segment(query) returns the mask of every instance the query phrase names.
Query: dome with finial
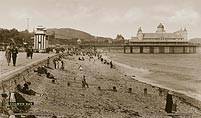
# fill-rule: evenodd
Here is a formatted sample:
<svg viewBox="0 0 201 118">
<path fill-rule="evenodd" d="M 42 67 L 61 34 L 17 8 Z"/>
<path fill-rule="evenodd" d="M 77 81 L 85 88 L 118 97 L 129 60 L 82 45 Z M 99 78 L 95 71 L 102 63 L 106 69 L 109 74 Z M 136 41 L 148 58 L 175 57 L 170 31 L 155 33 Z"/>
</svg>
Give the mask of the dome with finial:
<svg viewBox="0 0 201 118">
<path fill-rule="evenodd" d="M 161 23 L 160 23 L 157 28 L 164 28 L 164 25 Z"/>
</svg>

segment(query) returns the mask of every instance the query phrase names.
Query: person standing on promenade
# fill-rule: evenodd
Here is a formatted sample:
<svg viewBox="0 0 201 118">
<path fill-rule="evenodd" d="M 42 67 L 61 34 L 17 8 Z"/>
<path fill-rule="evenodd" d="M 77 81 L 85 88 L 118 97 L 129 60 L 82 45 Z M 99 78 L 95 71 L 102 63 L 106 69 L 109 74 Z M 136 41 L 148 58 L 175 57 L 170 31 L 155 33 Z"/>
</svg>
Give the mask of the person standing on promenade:
<svg viewBox="0 0 201 118">
<path fill-rule="evenodd" d="M 13 46 L 12 51 L 11 49 L 12 54 L 13 66 L 16 66 L 16 61 L 18 52 L 18 48 L 17 50 L 16 46 Z"/>
<path fill-rule="evenodd" d="M 33 54 L 33 49 L 34 48 L 30 47 L 30 56 L 32 60 Z"/>
<path fill-rule="evenodd" d="M 31 58 L 32 60 L 33 56 L 33 48 L 31 46 L 29 50 L 29 55 Z"/>
<path fill-rule="evenodd" d="M 7 60 L 8 65 L 8 67 L 11 61 L 11 47 L 9 46 L 7 46 L 5 54 L 5 56 Z"/>
<path fill-rule="evenodd" d="M 29 58 L 29 56 L 32 60 L 33 55 L 33 51 L 32 47 L 26 49 L 27 54 L 27 58 Z"/>
<path fill-rule="evenodd" d="M 29 48 L 26 48 L 27 58 L 28 59 L 30 55 L 29 54 L 30 50 L 29 52 Z"/>
</svg>

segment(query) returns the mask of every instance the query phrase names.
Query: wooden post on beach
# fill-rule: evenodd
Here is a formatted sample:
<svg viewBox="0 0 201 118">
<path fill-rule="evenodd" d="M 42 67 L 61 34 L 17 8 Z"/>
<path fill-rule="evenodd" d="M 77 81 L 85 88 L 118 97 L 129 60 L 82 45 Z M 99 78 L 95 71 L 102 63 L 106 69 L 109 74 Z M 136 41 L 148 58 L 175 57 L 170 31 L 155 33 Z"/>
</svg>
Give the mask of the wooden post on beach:
<svg viewBox="0 0 201 118">
<path fill-rule="evenodd" d="M 133 48 L 134 47 L 130 46 L 130 53 L 133 53 Z"/>
<path fill-rule="evenodd" d="M 52 83 L 55 84 L 55 79 L 52 79 Z"/>
<path fill-rule="evenodd" d="M 98 90 L 101 90 L 101 88 L 102 87 L 98 86 Z"/>
<path fill-rule="evenodd" d="M 68 81 L 67 86 L 70 86 L 70 82 L 69 83 Z"/>
<path fill-rule="evenodd" d="M 117 92 L 117 90 L 115 86 L 113 86 L 113 91 L 116 92 Z"/>
<path fill-rule="evenodd" d="M 144 88 L 144 94 L 146 97 L 147 93 L 147 88 Z"/>
<path fill-rule="evenodd" d="M 159 96 L 162 96 L 162 89 L 161 88 L 157 89 L 159 90 Z"/>
<path fill-rule="evenodd" d="M 132 88 L 129 88 L 128 91 L 130 93 L 132 93 Z"/>
</svg>

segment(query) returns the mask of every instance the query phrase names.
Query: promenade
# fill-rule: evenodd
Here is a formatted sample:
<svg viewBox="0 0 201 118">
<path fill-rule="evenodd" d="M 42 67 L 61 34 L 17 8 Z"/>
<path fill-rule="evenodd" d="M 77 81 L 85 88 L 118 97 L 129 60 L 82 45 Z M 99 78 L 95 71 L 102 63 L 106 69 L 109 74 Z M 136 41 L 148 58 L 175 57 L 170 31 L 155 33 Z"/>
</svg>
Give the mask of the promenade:
<svg viewBox="0 0 201 118">
<path fill-rule="evenodd" d="M 16 71 L 21 71 L 19 70 L 26 68 L 24 67 L 29 67 L 31 65 L 40 61 L 49 57 L 49 56 L 53 56 L 55 54 L 36 53 L 33 54 L 33 58 L 31 59 L 26 57 L 26 53 L 24 53 L 20 52 L 18 55 L 17 59 L 16 66 L 13 66 L 12 63 L 12 59 L 10 65 L 11 66 L 8 66 L 5 56 L 5 52 L 0 52 L 0 76 L 1 74 L 0 79 L 0 81 L 6 77 L 12 74 L 18 72 Z"/>
</svg>

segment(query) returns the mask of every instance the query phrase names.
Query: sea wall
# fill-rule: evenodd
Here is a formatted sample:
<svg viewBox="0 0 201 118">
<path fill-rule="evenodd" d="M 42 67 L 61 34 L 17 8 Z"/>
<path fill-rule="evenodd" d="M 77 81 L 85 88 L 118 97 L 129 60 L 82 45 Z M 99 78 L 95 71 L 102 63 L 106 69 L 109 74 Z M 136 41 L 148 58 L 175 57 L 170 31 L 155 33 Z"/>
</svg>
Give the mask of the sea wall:
<svg viewBox="0 0 201 118">
<path fill-rule="evenodd" d="M 4 87 L 5 91 L 13 91 L 15 88 L 16 86 L 15 83 L 16 80 L 17 84 L 24 82 L 24 79 L 28 80 L 29 79 L 25 77 L 27 77 L 35 72 L 33 71 L 39 67 L 39 66 L 46 65 L 47 61 L 47 57 L 46 59 L 43 59 L 33 63 L 29 64 L 24 67 L 20 68 L 15 71 L 10 72 L 10 73 L 0 77 L 0 81 L 1 79 L 0 83 L 1 87 L 0 85 L 0 91 L 4 91 L 3 90 Z M 50 61 L 51 63 L 53 59 L 59 56 L 57 55 L 54 55 L 50 56 Z"/>
</svg>

